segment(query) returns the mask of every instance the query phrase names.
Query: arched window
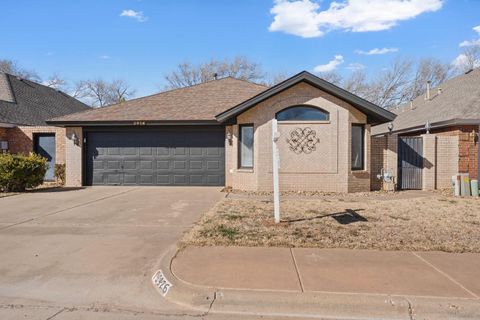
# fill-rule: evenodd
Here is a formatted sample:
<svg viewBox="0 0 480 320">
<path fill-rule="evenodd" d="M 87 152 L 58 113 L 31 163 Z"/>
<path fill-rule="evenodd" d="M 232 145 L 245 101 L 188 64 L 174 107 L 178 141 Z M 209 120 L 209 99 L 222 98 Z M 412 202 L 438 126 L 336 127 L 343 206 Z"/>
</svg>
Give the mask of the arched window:
<svg viewBox="0 0 480 320">
<path fill-rule="evenodd" d="M 276 119 L 279 121 L 329 121 L 329 113 L 319 108 L 310 106 L 300 105 L 298 106 L 289 107 L 280 111 L 276 115 Z"/>
</svg>

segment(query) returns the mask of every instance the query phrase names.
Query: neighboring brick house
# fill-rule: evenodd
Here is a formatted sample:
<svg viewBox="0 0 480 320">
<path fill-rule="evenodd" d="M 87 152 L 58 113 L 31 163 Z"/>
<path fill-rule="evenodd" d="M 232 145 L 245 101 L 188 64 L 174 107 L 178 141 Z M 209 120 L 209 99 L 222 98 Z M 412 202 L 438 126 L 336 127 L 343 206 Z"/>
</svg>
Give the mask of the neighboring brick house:
<svg viewBox="0 0 480 320">
<path fill-rule="evenodd" d="M 65 129 L 48 125 L 44 122 L 48 119 L 90 109 L 88 106 L 60 91 L 10 74 L 0 73 L 0 152 L 5 152 L 29 154 L 31 152 L 37 152 L 48 159 L 50 166 L 45 178 L 47 180 L 53 180 L 54 163 L 65 163 Z"/>
<path fill-rule="evenodd" d="M 66 150 L 67 186 L 94 185 L 173 185 L 224 186 L 243 190 L 270 191 L 272 187 L 272 120 L 277 119 L 280 136 L 278 143 L 280 155 L 280 190 L 349 192 L 370 191 L 370 126 L 394 120 L 393 114 L 307 72 L 302 72 L 270 88 L 230 77 L 132 100 L 116 105 L 52 119 L 49 124 L 66 127 Z"/>
<path fill-rule="evenodd" d="M 480 69 L 475 69 L 444 82 L 441 87 L 429 89 L 425 96 L 418 97 L 410 103 L 401 106 L 394 111 L 397 115 L 396 119 L 390 124 L 383 124 L 372 128 L 372 189 L 421 189 L 428 190 L 449 188 L 451 184 L 451 176 L 458 173 L 468 173 L 471 179 L 478 179 L 479 173 L 479 156 L 478 139 L 480 120 Z M 384 183 L 375 177 L 383 168 L 394 176 L 394 183 Z"/>
</svg>

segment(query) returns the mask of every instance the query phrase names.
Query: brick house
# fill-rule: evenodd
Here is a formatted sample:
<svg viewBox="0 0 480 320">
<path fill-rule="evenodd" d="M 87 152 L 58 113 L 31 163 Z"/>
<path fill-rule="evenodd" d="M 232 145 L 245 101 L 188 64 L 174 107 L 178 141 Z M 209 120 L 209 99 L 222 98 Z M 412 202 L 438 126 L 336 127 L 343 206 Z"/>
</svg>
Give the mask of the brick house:
<svg viewBox="0 0 480 320">
<path fill-rule="evenodd" d="M 276 85 L 268 87 L 229 77 L 132 100 L 116 105 L 55 118 L 47 123 L 66 128 L 66 152 L 67 186 L 94 185 L 175 185 L 224 186 L 242 190 L 267 191 L 272 190 L 272 120 L 277 119 L 280 135 L 278 145 L 280 153 L 280 190 L 311 190 L 341 192 L 370 191 L 370 126 L 394 120 L 393 114 L 307 72 L 302 72 Z"/>
<path fill-rule="evenodd" d="M 89 109 L 86 105 L 62 92 L 40 84 L 5 73 L 0 73 L 0 152 L 20 153 L 27 154 L 34 152 L 46 157 L 49 161 L 50 166 L 45 178 L 47 180 L 53 180 L 54 164 L 65 163 L 65 129 L 45 124 L 47 119 Z"/>
<path fill-rule="evenodd" d="M 449 188 L 451 184 L 451 176 L 458 173 L 468 173 L 471 179 L 479 179 L 479 156 L 478 139 L 480 120 L 480 69 L 475 69 L 444 82 L 439 88 L 428 89 L 426 95 L 418 97 L 410 103 L 400 106 L 394 112 L 398 115 L 391 124 L 382 124 L 372 128 L 372 189 L 421 189 L 428 190 Z M 394 183 L 385 183 L 376 177 L 380 172 L 382 168 L 394 176 Z"/>
</svg>

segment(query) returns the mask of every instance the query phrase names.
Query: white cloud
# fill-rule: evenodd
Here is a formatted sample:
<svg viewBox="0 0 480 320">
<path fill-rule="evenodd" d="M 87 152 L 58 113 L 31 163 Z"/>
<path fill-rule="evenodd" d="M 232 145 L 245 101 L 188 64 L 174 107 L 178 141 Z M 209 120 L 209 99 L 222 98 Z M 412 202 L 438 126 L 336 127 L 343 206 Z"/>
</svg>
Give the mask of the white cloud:
<svg viewBox="0 0 480 320">
<path fill-rule="evenodd" d="M 459 54 L 451 63 L 454 68 L 458 70 L 465 70 L 466 68 L 470 68 L 472 65 L 472 63 L 468 57 L 464 54 Z M 480 67 L 480 60 L 477 60 L 473 61 L 473 67 L 476 68 Z"/>
<path fill-rule="evenodd" d="M 480 45 L 480 39 L 475 39 L 477 40 L 473 40 L 467 41 L 469 40 L 464 41 L 459 44 L 460 47 L 466 47 Z"/>
<path fill-rule="evenodd" d="M 325 10 L 320 10 L 320 5 L 314 0 L 275 0 L 274 5 L 270 11 L 274 16 L 274 20 L 269 27 L 269 31 L 279 31 L 307 38 L 314 37 L 319 37 L 332 30 L 338 29 L 355 32 L 361 32 L 387 30 L 394 26 L 400 21 L 411 19 L 425 12 L 433 12 L 438 10 L 442 7 L 444 0 L 340 0 L 331 2 L 329 8 Z"/>
<path fill-rule="evenodd" d="M 127 10 L 123 10 L 120 15 L 122 17 L 127 17 L 135 19 L 140 22 L 143 22 L 147 20 L 148 18 L 145 16 L 144 15 L 142 11 L 136 11 L 129 9 Z"/>
<path fill-rule="evenodd" d="M 335 70 L 337 66 L 343 63 L 344 61 L 344 59 L 342 55 L 335 55 L 333 60 L 332 60 L 326 64 L 322 65 L 319 65 L 314 68 L 314 72 L 320 73 L 325 72 L 329 72 Z"/>
<path fill-rule="evenodd" d="M 476 45 L 480 46 L 480 37 L 479 39 L 467 40 L 460 43 L 459 46 L 461 47 L 478 46 Z M 473 30 L 478 33 L 479 37 L 480 35 L 480 25 L 475 27 L 474 26 Z"/>
<path fill-rule="evenodd" d="M 356 50 L 354 51 L 358 54 L 365 55 L 381 55 L 389 53 L 398 52 L 398 48 L 375 48 L 368 51 Z"/>
<path fill-rule="evenodd" d="M 102 55 L 98 57 L 101 59 L 108 59 L 112 58 L 108 55 Z"/>
<path fill-rule="evenodd" d="M 367 67 L 366 66 L 360 63 L 351 63 L 345 68 L 352 71 L 358 71 L 363 70 Z"/>
</svg>

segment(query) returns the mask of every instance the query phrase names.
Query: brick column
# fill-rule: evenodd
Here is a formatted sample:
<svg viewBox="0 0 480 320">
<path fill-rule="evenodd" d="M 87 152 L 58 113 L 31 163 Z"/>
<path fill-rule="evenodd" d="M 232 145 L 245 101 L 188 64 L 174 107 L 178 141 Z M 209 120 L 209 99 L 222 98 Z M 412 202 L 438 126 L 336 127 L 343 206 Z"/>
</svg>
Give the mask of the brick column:
<svg viewBox="0 0 480 320">
<path fill-rule="evenodd" d="M 398 179 L 398 175 L 397 177 L 398 171 L 397 167 L 398 159 L 398 134 L 387 134 L 387 147 L 385 157 L 385 161 L 384 168 L 389 172 L 391 172 L 394 178 L 394 184 L 388 183 L 389 184 L 383 183 L 383 189 L 387 191 L 392 191 L 396 190 Z"/>
<path fill-rule="evenodd" d="M 82 186 L 83 179 L 82 175 L 83 151 L 82 153 L 83 143 L 83 131 L 81 127 L 71 127 L 67 128 L 65 137 L 66 169 L 66 187 L 77 187 Z M 78 139 L 78 144 L 75 144 L 72 138 L 74 132 Z"/>
<path fill-rule="evenodd" d="M 425 134 L 420 136 L 423 138 L 423 164 L 422 179 L 423 177 L 422 186 L 423 190 L 436 190 L 436 165 L 437 143 L 437 139 L 436 135 L 432 134 Z"/>
</svg>

